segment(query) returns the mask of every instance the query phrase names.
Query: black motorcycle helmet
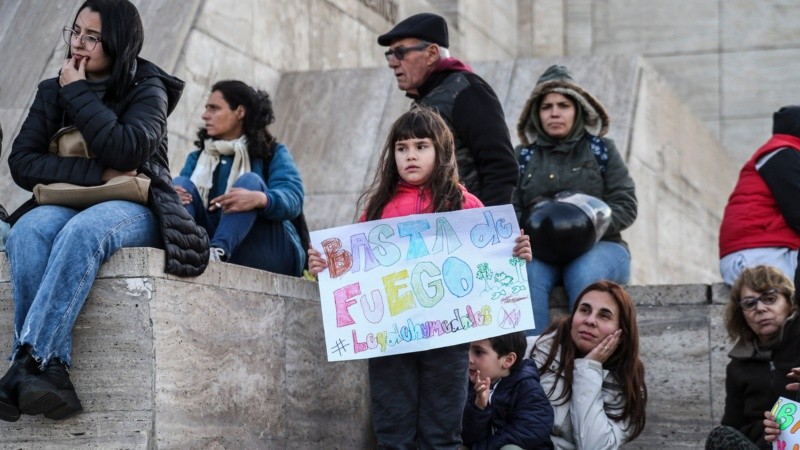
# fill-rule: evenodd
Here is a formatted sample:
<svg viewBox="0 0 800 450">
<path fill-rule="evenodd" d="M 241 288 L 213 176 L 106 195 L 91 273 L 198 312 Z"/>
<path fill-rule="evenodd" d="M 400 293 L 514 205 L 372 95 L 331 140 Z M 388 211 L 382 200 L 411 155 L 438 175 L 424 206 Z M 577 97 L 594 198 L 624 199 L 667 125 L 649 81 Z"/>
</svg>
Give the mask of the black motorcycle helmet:
<svg viewBox="0 0 800 450">
<path fill-rule="evenodd" d="M 523 217 L 525 231 L 530 234 L 533 257 L 552 265 L 565 265 L 590 249 L 600 240 L 610 224 L 611 218 L 611 209 L 606 203 L 595 197 L 566 190 L 557 194 L 551 198 L 543 198 L 534 205 L 527 217 Z"/>
</svg>

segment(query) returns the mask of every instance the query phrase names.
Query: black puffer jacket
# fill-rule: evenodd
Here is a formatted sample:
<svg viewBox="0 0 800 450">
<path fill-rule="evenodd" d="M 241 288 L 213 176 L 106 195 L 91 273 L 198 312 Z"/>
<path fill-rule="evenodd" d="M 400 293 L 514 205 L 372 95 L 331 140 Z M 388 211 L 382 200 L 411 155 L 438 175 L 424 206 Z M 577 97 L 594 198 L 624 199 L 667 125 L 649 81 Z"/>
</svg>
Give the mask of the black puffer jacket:
<svg viewBox="0 0 800 450">
<path fill-rule="evenodd" d="M 187 212 L 173 188 L 168 167 L 167 118 L 177 104 L 185 84 L 146 60 L 138 59 L 134 82 L 123 99 L 106 105 L 83 79 L 60 88 L 57 77 L 40 82 L 36 96 L 18 136 L 14 141 L 8 161 L 12 178 L 22 188 L 30 190 L 38 183 L 63 182 L 87 186 L 103 184 L 101 178 L 106 167 L 122 171 L 136 170 L 151 178 L 149 205 L 159 219 L 166 256 L 166 272 L 182 276 L 197 276 L 205 270 L 209 255 L 209 240 L 206 231 L 197 226 Z M 48 154 L 49 140 L 61 127 L 73 123 L 81 132 L 95 158 L 62 158 Z M 14 220 L 37 205 L 32 198 L 20 207 L 19 212 L 12 215 Z"/>
<path fill-rule="evenodd" d="M 0 207 L 0 221 L 6 221 L 7 219 L 7 213 L 5 209 L 1 204 Z M 0 124 L 0 154 L 2 151 L 2 146 L 3 134 L 2 127 Z"/>
</svg>

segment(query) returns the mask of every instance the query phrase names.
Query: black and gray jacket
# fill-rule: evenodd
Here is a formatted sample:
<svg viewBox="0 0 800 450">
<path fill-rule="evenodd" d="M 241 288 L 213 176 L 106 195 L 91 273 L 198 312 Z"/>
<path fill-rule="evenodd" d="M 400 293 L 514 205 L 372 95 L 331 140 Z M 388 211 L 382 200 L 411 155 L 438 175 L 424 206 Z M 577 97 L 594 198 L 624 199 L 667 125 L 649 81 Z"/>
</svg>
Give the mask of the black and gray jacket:
<svg viewBox="0 0 800 450">
<path fill-rule="evenodd" d="M 495 92 L 482 78 L 471 72 L 468 66 L 453 58 L 446 58 L 419 88 L 417 96 L 408 95 L 418 104 L 435 109 L 444 118 L 454 135 L 459 173 L 462 184 L 486 206 L 509 204 L 517 181 L 517 167 L 503 111 Z"/>
<path fill-rule="evenodd" d="M 795 400 L 798 392 L 786 390 L 786 385 L 795 381 L 786 376 L 792 368 L 800 366 L 800 321 L 795 312 L 783 322 L 780 335 L 772 345 L 757 347 L 754 341 L 739 339 L 728 355 L 730 360 L 726 368 L 725 386 L 726 390 L 725 406 L 721 424 L 735 428 L 750 439 L 760 448 L 771 449 L 772 445 L 764 440 L 763 412 L 771 409 L 780 396 Z"/>
<path fill-rule="evenodd" d="M 38 183 L 63 182 L 86 186 L 100 185 L 103 172 L 107 166 L 121 171 L 137 170 L 151 178 L 149 205 L 158 218 L 166 254 L 165 272 L 181 276 L 197 276 L 205 270 L 209 255 L 209 240 L 206 231 L 197 226 L 182 204 L 172 185 L 168 162 L 167 117 L 174 109 L 182 93 L 184 82 L 166 73 L 155 65 L 143 59 L 138 59 L 136 74 L 126 96 L 118 101 L 107 104 L 91 89 L 88 81 L 80 80 L 61 87 L 57 78 L 46 79 L 40 83 L 33 103 L 9 154 L 8 161 L 12 178 L 22 189 L 31 190 Z M 81 132 L 95 158 L 63 158 L 48 154 L 50 138 L 62 127 L 73 123 Z M 9 220 L 14 220 L 37 205 L 31 198 Z"/>
</svg>

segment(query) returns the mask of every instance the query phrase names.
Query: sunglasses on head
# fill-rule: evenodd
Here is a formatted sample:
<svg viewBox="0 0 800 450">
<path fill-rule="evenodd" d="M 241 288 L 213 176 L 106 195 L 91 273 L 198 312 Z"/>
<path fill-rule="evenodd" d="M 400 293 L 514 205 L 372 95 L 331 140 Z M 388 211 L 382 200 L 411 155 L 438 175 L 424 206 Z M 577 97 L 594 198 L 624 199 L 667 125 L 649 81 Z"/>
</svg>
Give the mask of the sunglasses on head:
<svg viewBox="0 0 800 450">
<path fill-rule="evenodd" d="M 387 50 L 384 54 L 387 61 L 391 61 L 392 56 L 399 61 L 403 60 L 406 54 L 412 51 L 420 51 L 433 44 L 425 42 L 423 42 L 415 46 L 406 47 L 402 47 L 402 46 Z"/>
<path fill-rule="evenodd" d="M 779 289 L 771 289 L 758 296 L 752 296 L 744 297 L 740 300 L 739 304 L 743 311 L 750 311 L 754 310 L 759 302 L 761 302 L 765 305 L 771 305 L 775 303 L 778 299 L 779 295 Z"/>
</svg>

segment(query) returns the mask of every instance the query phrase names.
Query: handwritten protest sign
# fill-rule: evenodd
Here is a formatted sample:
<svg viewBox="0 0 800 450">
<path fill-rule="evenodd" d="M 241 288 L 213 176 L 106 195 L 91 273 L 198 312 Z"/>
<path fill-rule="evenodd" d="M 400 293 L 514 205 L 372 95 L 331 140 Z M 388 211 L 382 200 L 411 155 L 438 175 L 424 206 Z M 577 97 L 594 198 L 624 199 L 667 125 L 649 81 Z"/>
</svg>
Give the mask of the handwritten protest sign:
<svg viewBox="0 0 800 450">
<path fill-rule="evenodd" d="M 771 411 L 774 416 L 781 430 L 779 437 L 773 444 L 773 450 L 800 450 L 800 435 L 797 433 L 800 428 L 800 403 L 780 396 Z"/>
<path fill-rule="evenodd" d="M 368 358 L 439 348 L 533 328 L 534 324 L 524 261 L 511 256 L 519 230 L 513 208 L 508 205 L 443 213 L 423 214 L 368 222 L 312 232 L 311 243 L 328 260 L 328 269 L 319 275 L 320 296 L 328 359 L 334 361 Z"/>
</svg>

